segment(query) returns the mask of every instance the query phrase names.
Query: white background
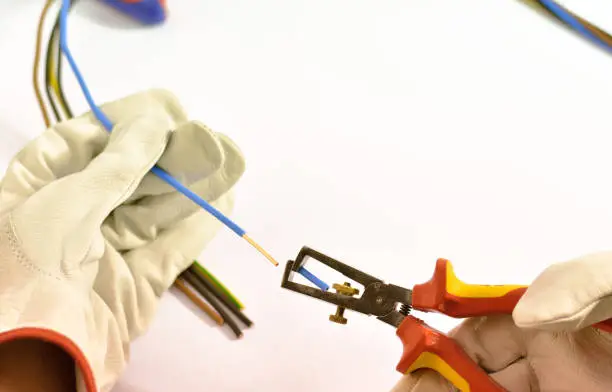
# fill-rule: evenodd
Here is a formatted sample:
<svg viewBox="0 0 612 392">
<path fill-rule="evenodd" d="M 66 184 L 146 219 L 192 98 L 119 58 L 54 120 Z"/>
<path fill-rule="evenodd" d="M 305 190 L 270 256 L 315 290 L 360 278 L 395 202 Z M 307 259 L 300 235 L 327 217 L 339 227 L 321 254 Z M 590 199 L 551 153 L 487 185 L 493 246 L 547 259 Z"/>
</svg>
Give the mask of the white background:
<svg viewBox="0 0 612 392">
<path fill-rule="evenodd" d="M 233 217 L 284 264 L 306 244 L 380 277 L 406 287 L 429 279 L 437 257 L 451 258 L 460 278 L 473 283 L 529 283 L 545 265 L 610 247 L 612 236 L 612 57 L 545 19 L 517 1 L 315 0 L 169 0 L 170 18 L 162 28 L 142 28 L 117 17 L 95 1 L 83 0 L 71 16 L 69 30 L 72 50 L 99 103 L 152 87 L 166 87 L 177 94 L 193 117 L 234 138 L 247 158 L 247 171 L 239 186 L 237 209 Z M 247 313 L 257 324 L 241 341 L 233 341 L 227 332 L 211 325 L 177 294 L 166 295 L 149 333 L 134 344 L 131 364 L 116 390 L 120 392 L 215 391 L 386 391 L 399 377 L 394 369 L 403 349 L 392 328 L 365 316 L 350 313 L 347 327 L 328 322 L 332 306 L 279 289 L 282 267 L 276 269 L 228 231 L 223 231 L 201 258 L 247 305 Z M 4 169 L 9 159 L 26 141 L 44 130 L 30 82 L 35 29 L 43 0 L 0 0 L 0 167 Z M 604 0 L 571 0 L 563 4 L 601 26 L 612 28 L 612 5 Z M 67 94 L 78 114 L 87 107 L 66 67 Z M 424 320 L 446 332 L 456 321 L 424 314 Z"/>
</svg>

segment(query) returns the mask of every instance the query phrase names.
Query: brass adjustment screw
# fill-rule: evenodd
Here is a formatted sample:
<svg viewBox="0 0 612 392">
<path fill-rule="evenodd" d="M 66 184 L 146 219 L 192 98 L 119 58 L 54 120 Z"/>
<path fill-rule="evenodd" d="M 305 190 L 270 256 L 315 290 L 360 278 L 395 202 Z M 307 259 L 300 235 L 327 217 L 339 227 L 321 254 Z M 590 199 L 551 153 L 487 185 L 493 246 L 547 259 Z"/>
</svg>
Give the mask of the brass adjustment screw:
<svg viewBox="0 0 612 392">
<path fill-rule="evenodd" d="M 355 288 L 351 287 L 350 283 L 346 282 L 342 285 L 338 284 L 333 284 L 333 288 L 335 289 L 337 294 L 349 296 L 353 296 L 358 294 L 359 290 Z M 347 319 L 343 316 L 344 314 L 345 308 L 341 306 L 338 306 L 335 314 L 330 315 L 329 318 L 330 321 L 340 324 L 347 324 Z"/>
</svg>

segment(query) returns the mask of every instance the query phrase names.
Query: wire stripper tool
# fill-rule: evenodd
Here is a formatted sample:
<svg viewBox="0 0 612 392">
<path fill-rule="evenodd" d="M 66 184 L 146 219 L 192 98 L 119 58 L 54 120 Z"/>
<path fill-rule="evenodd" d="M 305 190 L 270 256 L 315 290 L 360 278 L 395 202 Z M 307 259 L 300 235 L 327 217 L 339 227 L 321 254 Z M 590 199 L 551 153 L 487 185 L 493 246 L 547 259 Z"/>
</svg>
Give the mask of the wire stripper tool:
<svg viewBox="0 0 612 392">
<path fill-rule="evenodd" d="M 474 362 L 452 338 L 425 324 L 422 320 L 410 315 L 411 310 L 441 313 L 454 318 L 464 318 L 500 314 L 511 314 L 515 306 L 526 290 L 527 286 L 515 285 L 476 285 L 463 283 L 455 275 L 451 263 L 445 259 L 438 259 L 432 279 L 425 283 L 415 285 L 412 290 L 389 284 L 308 247 L 303 247 L 294 261 L 288 260 L 280 287 L 337 305 L 337 313 L 330 316 L 330 320 L 345 325 L 344 310 L 348 309 L 370 315 L 396 328 L 396 334 L 403 343 L 403 354 L 396 368 L 402 374 L 411 373 L 419 369 L 428 368 L 438 372 L 462 392 L 504 392 L 505 390 Z M 297 283 L 291 279 L 303 267 L 308 257 L 312 258 L 335 270 L 364 287 L 362 295 L 358 298 L 359 290 L 348 283 L 332 285 L 336 293 Z M 612 333 L 612 318 L 593 326 Z"/>
<path fill-rule="evenodd" d="M 144 24 L 151 25 L 161 23 L 165 21 L 167 13 L 166 4 L 166 0 L 101 0 L 106 4 L 134 19 Z"/>
</svg>

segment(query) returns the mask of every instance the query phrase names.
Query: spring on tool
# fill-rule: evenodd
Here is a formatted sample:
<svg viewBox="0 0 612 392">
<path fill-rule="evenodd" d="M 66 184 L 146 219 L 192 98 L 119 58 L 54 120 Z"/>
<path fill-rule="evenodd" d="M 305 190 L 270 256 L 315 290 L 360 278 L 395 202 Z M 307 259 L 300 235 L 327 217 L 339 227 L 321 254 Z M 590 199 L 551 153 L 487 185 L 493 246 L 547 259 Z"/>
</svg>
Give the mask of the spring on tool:
<svg viewBox="0 0 612 392">
<path fill-rule="evenodd" d="M 405 316 L 408 316 L 412 309 L 412 308 L 410 305 L 406 304 L 402 304 L 400 308 L 399 312 Z"/>
</svg>

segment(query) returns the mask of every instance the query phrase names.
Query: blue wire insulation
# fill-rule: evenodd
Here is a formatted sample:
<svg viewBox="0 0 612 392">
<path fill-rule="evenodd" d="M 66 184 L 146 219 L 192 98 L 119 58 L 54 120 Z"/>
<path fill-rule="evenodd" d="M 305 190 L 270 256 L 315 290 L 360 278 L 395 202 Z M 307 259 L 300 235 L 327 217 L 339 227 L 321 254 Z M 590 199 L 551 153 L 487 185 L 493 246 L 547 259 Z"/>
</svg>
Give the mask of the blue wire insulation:
<svg viewBox="0 0 612 392">
<path fill-rule="evenodd" d="M 577 32 L 583 36 L 596 45 L 608 51 L 612 52 L 612 47 L 603 41 L 586 28 L 577 20 L 571 15 L 566 12 L 563 7 L 562 7 L 552 0 L 540 0 L 541 4 L 545 7 L 551 12 Z"/>
<path fill-rule="evenodd" d="M 107 131 L 111 132 L 113 128 L 113 124 L 109 119 L 96 104 L 86 83 L 71 53 L 67 43 L 67 19 L 70 0 L 62 0 L 62 6 L 60 12 L 60 47 L 66 58 L 78 82 L 90 108 L 94 115 Z M 246 232 L 222 213 L 196 194 L 183 185 L 160 167 L 156 166 L 151 169 L 152 174 L 153 173 L 215 217 L 235 233 L 241 237 L 245 236 Z"/>
<path fill-rule="evenodd" d="M 299 273 L 305 278 L 318 287 L 322 290 L 324 291 L 328 291 L 330 286 L 323 281 L 307 270 L 306 270 L 303 266 L 299 268 L 297 272 Z"/>
</svg>

